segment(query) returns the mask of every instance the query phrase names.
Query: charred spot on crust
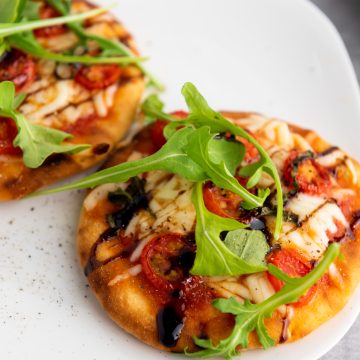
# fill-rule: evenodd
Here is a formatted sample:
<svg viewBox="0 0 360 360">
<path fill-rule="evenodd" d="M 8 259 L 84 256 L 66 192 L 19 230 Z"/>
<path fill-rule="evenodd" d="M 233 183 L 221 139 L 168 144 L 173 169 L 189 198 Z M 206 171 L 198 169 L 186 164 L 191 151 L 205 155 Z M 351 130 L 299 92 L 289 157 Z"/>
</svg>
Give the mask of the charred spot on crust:
<svg viewBox="0 0 360 360">
<path fill-rule="evenodd" d="M 110 144 L 106 143 L 102 143 L 95 145 L 92 150 L 93 154 L 98 155 L 102 155 L 108 152 L 110 147 Z"/>
</svg>

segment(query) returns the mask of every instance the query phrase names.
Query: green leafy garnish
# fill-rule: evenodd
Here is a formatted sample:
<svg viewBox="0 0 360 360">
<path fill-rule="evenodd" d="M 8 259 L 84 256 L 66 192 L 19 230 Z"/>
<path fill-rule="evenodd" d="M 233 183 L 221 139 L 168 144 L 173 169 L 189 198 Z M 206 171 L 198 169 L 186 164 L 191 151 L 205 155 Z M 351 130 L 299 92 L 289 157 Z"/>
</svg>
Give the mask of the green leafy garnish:
<svg viewBox="0 0 360 360">
<path fill-rule="evenodd" d="M 220 114 L 211 109 L 193 84 L 187 82 L 183 87 L 182 92 L 191 112 L 186 119 L 179 121 L 171 115 L 166 114 L 162 111 L 163 105 L 153 97 L 144 102 L 143 109 L 147 115 L 171 121 L 164 129 L 164 133 L 167 138 L 167 143 L 156 153 L 146 158 L 132 162 L 121 164 L 94 174 L 77 182 L 54 189 L 43 192 L 48 193 L 73 189 L 91 187 L 110 182 L 123 181 L 142 172 L 153 170 L 164 170 L 179 174 L 189 180 L 194 181 L 211 180 L 218 186 L 229 190 L 241 196 L 244 201 L 243 207 L 253 208 L 262 206 L 270 191 L 269 189 L 260 189 L 257 195 L 253 194 L 238 182 L 234 175 L 234 171 L 239 165 L 244 154 L 244 146 L 239 142 L 229 141 L 223 134 L 229 133 L 247 140 L 254 144 L 260 155 L 260 160 L 256 163 L 256 168 L 253 173 L 246 167 L 250 181 L 255 185 L 254 177 L 261 171 L 269 173 L 274 179 L 277 192 L 277 216 L 274 237 L 277 238 L 280 232 L 282 221 L 283 203 L 281 183 L 275 166 L 266 151 L 245 131 L 239 128 L 226 119 Z"/>
<path fill-rule="evenodd" d="M 217 276 L 218 275 L 237 275 L 257 272 L 267 269 L 262 261 L 248 261 L 246 253 L 252 251 L 256 253 L 259 251 L 257 242 L 248 243 L 249 249 L 242 253 L 234 253 L 220 238 L 221 233 L 228 231 L 236 232 L 247 226 L 233 219 L 221 217 L 212 213 L 206 209 L 203 198 L 202 183 L 200 182 L 195 185 L 193 196 L 193 201 L 196 211 L 196 220 L 195 237 L 197 247 L 195 261 L 191 273 L 195 275 Z M 260 252 L 258 256 L 264 258 L 266 253 L 260 248 Z"/>
<path fill-rule="evenodd" d="M 270 317 L 279 306 L 296 302 L 304 294 L 322 277 L 339 253 L 339 245 L 333 242 L 326 251 L 322 260 L 313 270 L 303 277 L 299 278 L 293 278 L 286 275 L 281 270 L 270 264 L 268 270 L 273 275 L 284 282 L 285 286 L 279 291 L 261 303 L 257 304 L 253 304 L 248 301 L 242 304 L 233 298 L 227 299 L 216 299 L 212 304 L 223 313 L 229 313 L 235 315 L 235 325 L 231 334 L 228 338 L 222 340 L 215 346 L 210 339 L 202 339 L 195 337 L 194 340 L 195 344 L 205 349 L 194 353 L 186 353 L 186 355 L 193 357 L 203 357 L 222 356 L 226 359 L 232 359 L 233 356 L 239 355 L 239 347 L 248 348 L 248 337 L 252 331 L 256 331 L 258 337 L 260 342 L 265 349 L 269 348 L 275 344 L 274 340 L 268 334 L 264 323 L 264 319 Z"/>
<path fill-rule="evenodd" d="M 135 57 L 134 53 L 124 44 L 119 41 L 115 41 L 108 39 L 102 37 L 94 34 L 87 34 L 84 29 L 80 22 L 69 23 L 68 26 L 79 38 L 81 42 L 85 44 L 87 40 L 91 40 L 96 42 L 102 50 L 101 56 L 104 57 L 125 56 L 133 58 Z M 71 0 L 46 0 L 51 6 L 64 16 L 70 14 L 71 4 Z M 163 90 L 164 86 L 157 80 L 155 76 L 151 73 L 141 64 L 137 63 L 137 66 L 149 80 L 149 85 L 152 85 L 158 89 Z"/>
<path fill-rule="evenodd" d="M 164 106 L 163 102 L 159 99 L 157 95 L 153 94 L 146 98 L 141 107 L 142 112 L 146 115 L 144 120 L 145 124 L 149 124 L 157 120 L 158 119 L 162 119 L 170 121 L 177 121 L 178 119 L 171 115 L 164 113 L 163 110 Z"/>
<path fill-rule="evenodd" d="M 95 64 L 122 64 L 137 63 L 145 60 L 145 58 L 137 57 L 128 57 L 124 56 L 120 57 L 110 57 L 96 56 L 98 57 L 83 55 L 79 56 L 71 55 L 67 55 L 56 53 L 51 52 L 43 48 L 32 33 L 28 32 L 29 33 L 18 34 L 12 35 L 7 38 L 7 40 L 11 47 L 16 48 L 37 58 L 42 58 L 47 60 L 51 60 L 64 63 L 72 63 Z"/>
<path fill-rule="evenodd" d="M 0 4 L 0 23 L 12 23 L 16 21 L 18 19 L 19 13 L 21 13 L 27 1 L 25 0 L 12 0 L 10 1 L 1 1 Z"/>
<path fill-rule="evenodd" d="M 34 21 L 29 21 L 15 22 L 11 21 L 6 23 L 0 23 L 0 37 L 6 37 L 12 35 L 21 33 L 45 27 L 76 22 L 87 19 L 87 18 L 96 16 L 107 11 L 107 9 L 103 8 L 96 8 L 83 13 L 64 16 L 47 19 L 36 20 Z"/>
<path fill-rule="evenodd" d="M 24 115 L 17 111 L 16 109 L 23 99 L 23 95 L 15 97 L 15 87 L 13 83 L 9 81 L 0 82 L 0 116 L 13 119 L 15 122 L 18 130 L 18 134 L 14 140 L 13 145 L 22 149 L 23 153 L 23 160 L 25 165 L 30 168 L 38 168 L 52 153 L 69 153 L 71 154 L 79 152 L 89 147 L 89 145 L 60 145 L 65 139 L 69 139 L 73 136 L 61 131 L 44 127 L 38 125 L 32 124 L 25 119 Z"/>
<path fill-rule="evenodd" d="M 38 194 L 48 194 L 66 190 L 87 188 L 96 186 L 102 184 L 117 182 L 125 182 L 130 178 L 144 172 L 155 170 L 162 170 L 178 174 L 186 178 L 191 181 L 199 181 L 206 180 L 206 174 L 201 167 L 191 160 L 183 150 L 183 148 L 187 141 L 187 137 L 193 130 L 186 127 L 181 129 L 157 152 L 145 158 L 120 164 L 116 166 L 100 171 L 73 183 L 52 189 L 38 192 Z"/>
<path fill-rule="evenodd" d="M 224 244 L 234 253 L 248 263 L 252 264 L 265 265 L 264 261 L 265 255 L 269 252 L 270 248 L 262 231 L 256 230 L 239 229 L 228 232 L 224 240 Z"/>
</svg>

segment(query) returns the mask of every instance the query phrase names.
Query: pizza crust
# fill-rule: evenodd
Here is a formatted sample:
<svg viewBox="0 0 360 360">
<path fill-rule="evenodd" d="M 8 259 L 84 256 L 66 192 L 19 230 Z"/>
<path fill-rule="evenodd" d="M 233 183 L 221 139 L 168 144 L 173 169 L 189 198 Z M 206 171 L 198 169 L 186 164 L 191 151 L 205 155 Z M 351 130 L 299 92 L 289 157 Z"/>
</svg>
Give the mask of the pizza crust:
<svg viewBox="0 0 360 360">
<path fill-rule="evenodd" d="M 116 276 L 122 273 L 132 266 L 128 260 L 117 259 L 97 269 L 88 275 L 89 284 L 94 291 L 98 300 L 112 320 L 116 322 L 119 326 L 142 341 L 158 349 L 175 352 L 182 352 L 186 348 L 190 351 L 200 350 L 193 343 L 192 337 L 206 335 L 216 343 L 230 334 L 234 323 L 231 315 L 221 313 L 212 306 L 210 302 L 204 303 L 201 307 L 189 310 L 182 334 L 176 346 L 172 348 L 167 348 L 160 343 L 157 336 L 156 315 L 161 306 L 158 302 L 153 292 L 147 288 L 142 274 L 130 277 L 110 287 L 109 282 Z M 287 341 L 294 341 L 307 335 L 342 309 L 355 289 L 360 280 L 360 232 L 357 228 L 354 240 L 346 240 L 340 248 L 345 260 L 336 260 L 335 263 L 341 276 L 338 282 L 327 274 L 322 285 L 311 302 L 301 307 L 287 306 L 287 312 L 293 312 L 288 330 L 291 335 Z M 105 215 L 111 211 L 111 206 L 107 200 L 103 199 L 97 204 L 95 208 L 88 211 L 84 206 L 81 212 L 78 230 L 77 245 L 81 268 L 85 267 L 90 255 L 91 249 L 99 237 L 108 227 Z M 276 344 L 280 344 L 284 335 L 284 315 L 276 310 L 272 317 L 265 320 L 266 328 Z M 132 150 L 137 148 L 137 143 L 146 141 L 148 137 L 145 131 L 135 138 L 133 142 L 128 146 L 115 152 L 105 165 L 107 167 L 125 161 Z M 316 151 L 324 151 L 329 145 L 313 131 L 301 129 L 297 126 L 289 125 L 292 132 L 302 135 Z M 222 114 L 235 120 L 249 117 L 253 113 L 243 113 L 225 112 Z M 252 333 L 249 338 L 249 349 L 261 347 L 256 334 Z M 360 208 L 359 195 L 354 206 Z M 353 161 L 357 170 L 360 171 L 359 165 Z M 360 191 L 358 186 L 357 191 L 358 196 Z"/>
</svg>

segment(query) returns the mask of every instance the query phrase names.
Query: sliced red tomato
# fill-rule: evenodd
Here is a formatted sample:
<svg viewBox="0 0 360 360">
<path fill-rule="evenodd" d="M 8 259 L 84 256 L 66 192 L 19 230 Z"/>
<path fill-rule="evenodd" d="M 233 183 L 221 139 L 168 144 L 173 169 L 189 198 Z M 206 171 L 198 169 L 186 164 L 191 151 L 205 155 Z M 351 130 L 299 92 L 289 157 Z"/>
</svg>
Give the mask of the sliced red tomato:
<svg viewBox="0 0 360 360">
<path fill-rule="evenodd" d="M 274 250 L 266 260 L 277 267 L 290 277 L 302 277 L 311 271 L 312 267 L 310 263 L 306 262 L 296 250 L 288 249 Z M 310 302 L 315 294 L 317 289 L 317 285 L 315 285 L 309 289 L 307 293 L 300 297 L 300 299 L 296 302 L 291 305 L 297 306 L 301 306 L 305 305 Z M 284 282 L 278 279 L 270 273 L 267 273 L 268 278 L 275 290 L 278 291 L 284 286 Z"/>
<path fill-rule="evenodd" d="M 96 65 L 86 66 L 84 65 L 79 68 L 75 75 L 74 79 L 80 84 L 86 88 L 90 90 L 99 89 L 103 89 L 113 84 L 118 81 L 122 73 L 121 69 L 118 65 L 114 64 L 105 64 L 101 65 Z"/>
<path fill-rule="evenodd" d="M 327 169 L 315 161 L 312 157 L 308 157 L 304 154 L 301 154 L 296 151 L 292 151 L 286 161 L 285 161 L 283 174 L 284 182 L 291 189 L 298 189 L 303 192 L 311 194 L 318 194 L 327 195 L 331 187 L 331 181 L 329 173 Z"/>
<path fill-rule="evenodd" d="M 195 255 L 195 246 L 191 243 L 182 235 L 169 233 L 155 237 L 146 245 L 142 252 L 141 261 L 143 272 L 152 285 L 158 290 L 167 291 L 172 291 L 181 287 L 181 282 L 188 276 L 188 272 L 192 266 Z"/>
<path fill-rule="evenodd" d="M 239 138 L 239 142 L 240 141 L 244 144 L 245 148 L 245 153 L 244 160 L 249 163 L 256 162 L 258 159 L 259 161 L 259 153 L 255 146 L 247 140 L 243 138 Z M 253 136 L 255 135 L 251 134 L 252 137 L 255 137 Z"/>
<path fill-rule="evenodd" d="M 22 153 L 20 148 L 16 147 L 13 146 L 13 141 L 15 138 L 18 132 L 17 128 L 13 120 L 11 119 L 5 118 L 1 118 L 0 116 L 0 155 L 21 155 Z"/>
<path fill-rule="evenodd" d="M 18 50 L 12 49 L 5 57 L 0 63 L 0 81 L 12 81 L 15 85 L 16 90 L 17 92 L 21 91 L 27 87 L 31 85 L 35 78 L 36 73 L 36 69 L 35 64 L 30 56 Z"/>
<path fill-rule="evenodd" d="M 34 34 L 38 37 L 50 37 L 60 35 L 66 32 L 66 28 L 65 25 L 60 24 L 62 25 L 57 25 L 36 29 L 34 30 Z M 58 17 L 62 15 L 55 10 L 55 9 L 48 5 L 44 4 L 43 4 L 40 9 L 40 18 L 43 19 L 48 19 Z"/>
<path fill-rule="evenodd" d="M 163 133 L 164 128 L 168 123 L 168 121 L 164 120 L 157 120 L 152 124 L 151 131 L 151 137 L 156 150 L 159 150 L 166 142 L 166 140 Z M 184 111 L 175 111 L 170 114 L 172 115 L 180 120 L 185 119 L 188 115 L 188 113 Z"/>
</svg>

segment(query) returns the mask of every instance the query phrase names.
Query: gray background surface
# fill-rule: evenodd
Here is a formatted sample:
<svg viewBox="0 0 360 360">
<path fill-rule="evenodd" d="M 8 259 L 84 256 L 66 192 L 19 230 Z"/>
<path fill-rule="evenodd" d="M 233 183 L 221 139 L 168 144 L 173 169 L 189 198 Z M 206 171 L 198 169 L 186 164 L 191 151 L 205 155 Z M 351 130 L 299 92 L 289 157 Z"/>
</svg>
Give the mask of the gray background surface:
<svg viewBox="0 0 360 360">
<path fill-rule="evenodd" d="M 359 82 L 360 80 L 360 0 L 312 0 L 330 19 L 334 24 L 340 33 L 345 43 L 355 68 Z M 320 359 L 323 360 L 338 360 L 342 359 L 351 360 L 360 360 L 360 318 L 358 318 L 356 322 L 343 339 L 331 350 Z"/>
</svg>

